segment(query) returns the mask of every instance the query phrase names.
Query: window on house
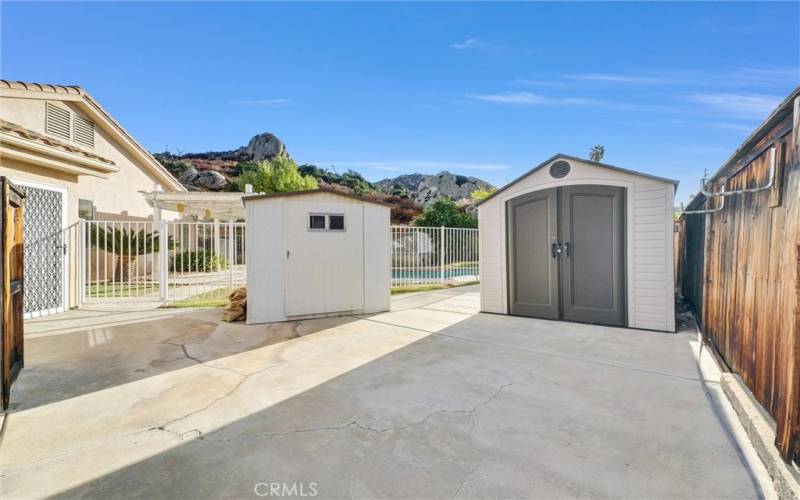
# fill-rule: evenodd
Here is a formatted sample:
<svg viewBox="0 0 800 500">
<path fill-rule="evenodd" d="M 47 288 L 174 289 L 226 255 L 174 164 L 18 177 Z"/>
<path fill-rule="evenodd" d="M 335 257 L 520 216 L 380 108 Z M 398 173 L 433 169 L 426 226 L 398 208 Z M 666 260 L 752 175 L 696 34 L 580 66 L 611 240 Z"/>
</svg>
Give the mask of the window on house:
<svg viewBox="0 0 800 500">
<path fill-rule="evenodd" d="M 309 227 L 311 230 L 332 231 L 345 231 L 344 216 L 340 214 L 309 214 Z"/>
<path fill-rule="evenodd" d="M 78 212 L 79 218 L 86 220 L 94 220 L 94 208 L 92 200 L 78 199 Z"/>
</svg>

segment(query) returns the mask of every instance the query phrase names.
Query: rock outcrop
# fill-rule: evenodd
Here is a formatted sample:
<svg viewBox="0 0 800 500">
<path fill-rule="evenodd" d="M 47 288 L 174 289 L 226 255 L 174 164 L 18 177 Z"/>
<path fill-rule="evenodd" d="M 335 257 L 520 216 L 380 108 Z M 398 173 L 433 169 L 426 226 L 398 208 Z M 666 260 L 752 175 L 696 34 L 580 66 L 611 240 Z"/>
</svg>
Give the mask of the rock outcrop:
<svg viewBox="0 0 800 500">
<path fill-rule="evenodd" d="M 156 154 L 157 159 L 190 191 L 217 191 L 227 188 L 237 174 L 236 165 L 240 162 L 253 161 L 258 162 L 271 160 L 277 157 L 290 157 L 285 144 L 272 133 L 261 133 L 251 138 L 247 145 L 230 151 L 213 151 L 202 153 L 190 153 L 178 155 L 174 155 L 167 152 Z"/>
<path fill-rule="evenodd" d="M 202 189 L 214 191 L 222 189 L 228 185 L 227 179 L 220 173 L 216 171 L 205 171 L 197 174 L 197 176 L 193 179 L 192 184 Z"/>
<path fill-rule="evenodd" d="M 249 161 L 257 161 L 270 160 L 276 157 L 287 157 L 289 156 L 285 146 L 276 136 L 270 133 L 263 133 L 253 137 L 244 148 L 244 153 Z"/>
<path fill-rule="evenodd" d="M 393 179 L 385 179 L 376 183 L 377 187 L 383 191 L 390 194 L 401 192 L 405 192 L 418 203 L 424 206 L 428 206 L 436 200 L 441 198 L 448 197 L 458 202 L 464 202 L 469 199 L 472 192 L 478 189 L 489 189 L 494 187 L 487 182 L 477 178 L 453 174 L 446 171 L 433 175 L 414 174 L 402 175 Z"/>
</svg>

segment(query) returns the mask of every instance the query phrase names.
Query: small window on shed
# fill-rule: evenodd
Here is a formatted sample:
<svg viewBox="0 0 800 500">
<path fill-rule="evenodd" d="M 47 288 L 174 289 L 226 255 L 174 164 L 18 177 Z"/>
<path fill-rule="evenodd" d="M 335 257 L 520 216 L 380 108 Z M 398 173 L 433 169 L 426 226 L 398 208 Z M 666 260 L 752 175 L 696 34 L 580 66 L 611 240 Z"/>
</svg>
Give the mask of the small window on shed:
<svg viewBox="0 0 800 500">
<path fill-rule="evenodd" d="M 329 230 L 344 230 L 344 215 L 329 215 Z"/>
<path fill-rule="evenodd" d="M 312 214 L 310 217 L 309 228 L 312 229 L 324 230 L 325 228 L 326 219 L 324 215 L 316 215 Z"/>
</svg>

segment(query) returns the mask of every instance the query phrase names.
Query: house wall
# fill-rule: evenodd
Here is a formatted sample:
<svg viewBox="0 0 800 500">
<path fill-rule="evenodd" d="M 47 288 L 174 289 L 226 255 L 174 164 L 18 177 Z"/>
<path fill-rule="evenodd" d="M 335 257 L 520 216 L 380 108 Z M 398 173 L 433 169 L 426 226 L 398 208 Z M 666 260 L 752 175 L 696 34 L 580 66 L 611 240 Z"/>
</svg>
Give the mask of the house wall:
<svg viewBox="0 0 800 500">
<path fill-rule="evenodd" d="M 67 307 L 79 306 L 77 281 L 80 265 L 77 244 L 80 240 L 78 226 L 78 199 L 92 200 L 98 220 L 145 220 L 152 217 L 153 211 L 139 191 L 151 191 L 158 181 L 120 144 L 114 140 L 110 132 L 96 123 L 95 147 L 91 149 L 57 137 L 60 142 L 67 142 L 114 161 L 119 171 L 103 178 L 86 175 L 79 176 L 21 161 L 7 158 L 0 158 L 0 176 L 6 176 L 13 182 L 21 184 L 29 183 L 44 188 L 54 188 L 66 190 L 67 214 L 64 236 L 69 248 L 67 260 L 69 289 Z M 89 119 L 76 102 L 27 97 L 16 97 L 2 96 L 0 100 L 0 118 L 45 135 L 45 110 L 47 101 Z M 162 210 L 162 218 L 169 220 L 179 218 L 179 213 Z M 114 256 L 108 256 L 108 265 L 113 266 Z"/>
<path fill-rule="evenodd" d="M 89 151 L 113 161 L 119 170 L 107 179 L 85 175 L 76 176 L 26 163 L 0 158 L 0 175 L 4 175 L 15 181 L 29 181 L 52 185 L 66 189 L 68 193 L 68 223 L 72 224 L 78 221 L 78 199 L 92 200 L 97 212 L 102 212 L 105 220 L 122 219 L 126 216 L 141 217 L 151 217 L 152 211 L 139 191 L 152 191 L 154 186 L 158 181 L 152 176 L 105 130 L 96 123 L 95 146 Z M 38 133 L 45 134 L 45 102 L 49 102 L 91 120 L 91 118 L 82 112 L 75 102 L 30 98 L 2 97 L 0 109 L 0 118 L 15 123 Z M 87 150 L 85 146 L 70 143 Z M 172 218 L 178 214 L 166 214 Z M 58 137 L 61 142 L 70 142 Z"/>
<path fill-rule="evenodd" d="M 627 306 L 629 327 L 674 332 L 673 218 L 674 184 L 569 159 L 572 171 L 563 179 L 553 179 L 549 174 L 549 164 L 533 173 L 479 206 L 481 311 L 502 314 L 508 314 L 505 205 L 508 200 L 529 192 L 566 185 L 589 184 L 618 186 L 626 188 L 626 240 Z"/>
<path fill-rule="evenodd" d="M 362 234 L 352 234 L 363 242 L 364 279 L 362 283 L 341 283 L 336 286 L 353 286 L 361 288 L 364 298 L 363 313 L 370 313 L 388 310 L 390 305 L 390 209 L 386 207 L 328 193 L 315 193 L 307 195 L 246 201 L 246 220 L 248 304 L 247 317 L 248 324 L 285 321 L 285 294 L 286 280 L 298 278 L 286 274 L 287 231 L 306 229 L 285 226 L 286 212 L 288 204 L 301 204 L 310 212 L 331 212 L 333 207 L 346 205 L 359 207 L 363 212 Z M 312 258 L 316 253 L 325 251 L 324 247 L 308 249 L 293 249 L 292 258 Z M 335 289 L 324 293 L 336 293 Z"/>
</svg>

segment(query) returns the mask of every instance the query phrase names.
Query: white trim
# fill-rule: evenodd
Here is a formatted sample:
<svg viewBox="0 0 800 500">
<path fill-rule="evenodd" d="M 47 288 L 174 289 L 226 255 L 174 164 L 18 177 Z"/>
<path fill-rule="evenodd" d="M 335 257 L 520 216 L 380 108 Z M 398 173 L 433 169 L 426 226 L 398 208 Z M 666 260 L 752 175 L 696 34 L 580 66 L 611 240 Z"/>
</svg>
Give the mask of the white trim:
<svg viewBox="0 0 800 500">
<path fill-rule="evenodd" d="M 63 262 L 62 269 L 62 305 L 61 307 L 26 313 L 23 314 L 23 319 L 29 319 L 66 311 L 68 308 L 70 283 L 69 279 L 70 273 L 69 244 L 65 240 L 64 244 L 67 244 L 67 252 L 62 255 Z M 17 178 L 11 178 L 12 182 L 19 185 L 60 192 L 62 196 L 63 203 L 62 208 L 62 217 L 61 232 L 66 231 L 68 227 L 68 190 L 57 185 L 25 180 Z"/>
</svg>

